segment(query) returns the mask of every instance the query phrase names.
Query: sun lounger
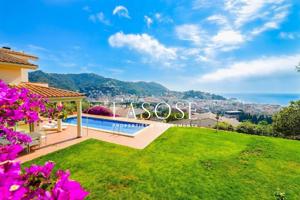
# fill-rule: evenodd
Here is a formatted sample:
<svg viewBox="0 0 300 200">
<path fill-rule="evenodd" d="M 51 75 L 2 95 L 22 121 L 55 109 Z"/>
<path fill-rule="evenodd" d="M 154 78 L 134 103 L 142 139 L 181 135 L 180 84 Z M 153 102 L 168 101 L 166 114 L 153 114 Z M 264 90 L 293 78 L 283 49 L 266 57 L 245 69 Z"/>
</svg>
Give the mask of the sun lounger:
<svg viewBox="0 0 300 200">
<path fill-rule="evenodd" d="M 43 130 L 47 131 L 56 130 L 58 129 L 58 124 L 55 122 L 51 122 L 53 123 L 48 123 L 42 126 Z M 66 125 L 62 125 L 62 130 L 64 130 L 68 127 Z"/>
</svg>

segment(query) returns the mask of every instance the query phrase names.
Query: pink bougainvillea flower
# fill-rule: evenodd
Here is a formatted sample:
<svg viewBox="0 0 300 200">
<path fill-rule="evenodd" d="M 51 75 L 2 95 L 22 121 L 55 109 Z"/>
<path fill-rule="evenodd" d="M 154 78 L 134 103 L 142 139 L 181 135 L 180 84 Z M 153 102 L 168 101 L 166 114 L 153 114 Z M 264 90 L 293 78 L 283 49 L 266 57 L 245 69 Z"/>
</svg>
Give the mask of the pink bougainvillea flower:
<svg viewBox="0 0 300 200">
<path fill-rule="evenodd" d="M 12 144 L 27 144 L 31 142 L 32 140 L 29 136 L 20 132 L 13 131 L 13 129 L 11 128 L 7 128 L 1 125 L 0 126 L 0 137 L 2 137 L 6 139 L 6 140 Z"/>
<path fill-rule="evenodd" d="M 58 170 L 57 174 L 58 178 L 58 180 L 52 191 L 53 193 L 53 197 L 58 200 L 62 200 L 66 199 L 73 200 L 81 200 L 85 198 L 89 193 L 82 188 L 79 183 L 73 180 L 69 179 L 70 173 L 67 169 L 67 171 Z"/>
<path fill-rule="evenodd" d="M 91 108 L 86 111 L 85 112 L 89 114 L 99 115 L 112 117 L 113 116 L 113 112 L 109 109 L 103 106 L 95 106 Z"/>
<path fill-rule="evenodd" d="M 88 193 L 82 188 L 78 182 L 69 179 L 69 172 L 59 171 L 54 177 L 52 172 L 54 167 L 54 162 L 46 162 L 44 166 L 33 165 L 25 169 L 25 172 L 22 172 L 20 163 L 15 161 L 14 160 L 23 149 L 22 145 L 30 143 L 31 139 L 28 135 L 15 131 L 13 127 L 20 121 L 23 121 L 27 123 L 32 123 L 40 120 L 38 112 L 46 112 L 48 108 L 44 105 L 48 102 L 38 95 L 32 94 L 26 89 L 21 89 L 8 86 L 4 82 L 0 80 L 0 138 L 9 144 L 0 144 L 0 200 L 29 200 L 33 199 L 46 200 L 55 200 L 59 199 L 68 200 L 80 200 L 85 198 Z M 63 109 L 60 105 L 59 107 L 50 109 L 49 117 L 57 117 Z"/>
<path fill-rule="evenodd" d="M 24 148 L 20 145 L 7 145 L 5 146 L 0 146 L 0 163 L 8 160 L 14 160 L 17 156 L 23 149 Z"/>
<path fill-rule="evenodd" d="M 44 166 L 34 165 L 34 164 L 29 167 L 30 168 L 25 168 L 26 174 L 28 176 L 32 176 L 30 175 L 36 176 L 41 175 L 45 178 L 49 178 L 53 169 L 55 165 L 53 162 L 47 161 L 49 162 L 46 162 Z"/>
<path fill-rule="evenodd" d="M 0 164 L 0 200 L 15 199 L 22 199 L 27 190 L 23 185 L 24 182 L 21 175 L 21 167 L 19 162 L 9 161 L 5 161 L 1 163 Z"/>
</svg>

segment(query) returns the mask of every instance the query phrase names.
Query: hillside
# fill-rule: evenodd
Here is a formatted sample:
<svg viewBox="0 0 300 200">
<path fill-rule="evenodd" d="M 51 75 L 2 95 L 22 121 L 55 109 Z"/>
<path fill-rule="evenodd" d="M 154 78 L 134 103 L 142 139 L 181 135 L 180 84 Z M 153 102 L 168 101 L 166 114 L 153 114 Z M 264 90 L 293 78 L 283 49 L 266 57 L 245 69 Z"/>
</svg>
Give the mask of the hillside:
<svg viewBox="0 0 300 200">
<path fill-rule="evenodd" d="M 96 74 L 91 73 L 73 74 L 64 74 L 50 73 L 46 73 L 42 71 L 37 71 L 29 73 L 29 80 L 32 82 L 44 82 L 49 83 L 49 86 L 70 90 L 82 92 L 90 96 L 99 95 L 112 95 L 112 96 L 120 94 L 146 95 L 162 95 L 168 91 L 168 89 L 161 85 L 157 83 L 153 82 L 127 82 L 109 78 L 106 78 Z"/>
<path fill-rule="evenodd" d="M 183 97 L 181 98 L 186 99 L 190 99 L 188 98 L 197 99 L 212 99 L 223 100 L 227 99 L 222 96 L 208 93 L 199 91 L 190 90 L 190 91 L 183 92 Z"/>
<path fill-rule="evenodd" d="M 128 94 L 142 96 L 159 96 L 164 95 L 167 93 L 171 93 L 176 95 L 180 98 L 189 99 L 187 98 L 206 99 L 211 99 L 224 100 L 225 98 L 221 96 L 203 92 L 197 91 L 177 92 L 171 91 L 162 85 L 154 82 L 145 82 L 141 81 L 137 82 L 132 82 L 122 81 L 110 78 L 106 78 L 102 76 L 92 73 L 70 74 L 46 73 L 42 71 L 36 71 L 29 73 L 29 82 L 45 82 L 49 84 L 49 86 L 70 90 L 77 91 L 84 93 L 90 97 L 97 97 L 103 95 L 112 95 L 112 96 L 124 94 Z"/>
</svg>

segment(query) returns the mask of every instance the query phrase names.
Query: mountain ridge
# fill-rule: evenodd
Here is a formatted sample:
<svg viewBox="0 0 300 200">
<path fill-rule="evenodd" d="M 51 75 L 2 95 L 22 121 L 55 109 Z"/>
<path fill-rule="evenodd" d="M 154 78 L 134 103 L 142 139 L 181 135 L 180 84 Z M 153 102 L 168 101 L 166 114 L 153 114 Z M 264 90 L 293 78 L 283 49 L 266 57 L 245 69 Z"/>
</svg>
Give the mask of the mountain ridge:
<svg viewBox="0 0 300 200">
<path fill-rule="evenodd" d="M 29 72 L 29 82 L 45 82 L 49 84 L 49 86 L 64 89 L 81 92 L 92 98 L 96 98 L 102 95 L 108 95 L 112 96 L 124 94 L 130 95 L 145 96 L 162 96 L 168 93 L 172 93 L 178 95 L 182 98 L 186 99 L 190 98 L 205 99 L 209 99 L 222 100 L 227 99 L 222 96 L 199 91 L 189 90 L 191 91 L 180 92 L 172 91 L 160 84 L 152 81 L 150 82 L 141 81 L 133 82 L 116 80 L 118 79 L 108 78 L 94 73 L 66 74 L 52 73 L 48 73 L 38 70 L 39 71 Z"/>
</svg>

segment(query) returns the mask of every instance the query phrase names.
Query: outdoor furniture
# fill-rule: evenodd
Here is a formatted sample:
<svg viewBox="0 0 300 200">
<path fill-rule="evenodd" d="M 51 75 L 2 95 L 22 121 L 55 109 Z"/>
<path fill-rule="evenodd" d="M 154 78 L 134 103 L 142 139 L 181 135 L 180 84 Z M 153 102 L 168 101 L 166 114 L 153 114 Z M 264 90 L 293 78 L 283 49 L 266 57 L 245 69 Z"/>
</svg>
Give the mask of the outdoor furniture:
<svg viewBox="0 0 300 200">
<path fill-rule="evenodd" d="M 47 132 L 43 130 L 42 129 L 39 133 L 41 134 L 41 139 L 40 137 L 41 143 L 43 139 L 44 140 L 44 144 L 47 144 Z"/>
<path fill-rule="evenodd" d="M 25 150 L 29 153 L 32 147 L 40 146 L 41 145 L 41 141 L 44 137 L 46 143 L 46 135 L 44 134 L 39 133 L 41 132 L 35 132 L 31 133 L 24 133 L 29 136 L 32 140 L 29 144 L 23 145 L 22 145 Z M 0 145 L 7 145 L 11 143 L 6 139 L 2 138 L 1 138 L 0 139 Z"/>
<path fill-rule="evenodd" d="M 42 126 L 43 130 L 47 131 L 51 131 L 58 130 L 58 126 L 57 122 L 50 122 L 52 123 L 48 123 Z M 68 127 L 66 125 L 62 125 L 62 130 L 64 130 Z"/>
<path fill-rule="evenodd" d="M 7 139 L 1 138 L 0 141 L 0 145 L 7 145 L 11 144 Z M 30 148 L 30 144 L 26 145 L 22 145 L 23 148 L 26 149 L 27 152 L 30 152 Z M 35 145 L 37 143 L 35 140 L 31 145 Z"/>
<path fill-rule="evenodd" d="M 27 152 L 29 153 L 32 147 L 39 146 L 40 146 L 41 142 L 41 135 L 42 137 L 41 133 L 37 132 L 34 132 L 27 134 L 31 137 L 32 141 L 28 144 L 27 145 Z"/>
</svg>

